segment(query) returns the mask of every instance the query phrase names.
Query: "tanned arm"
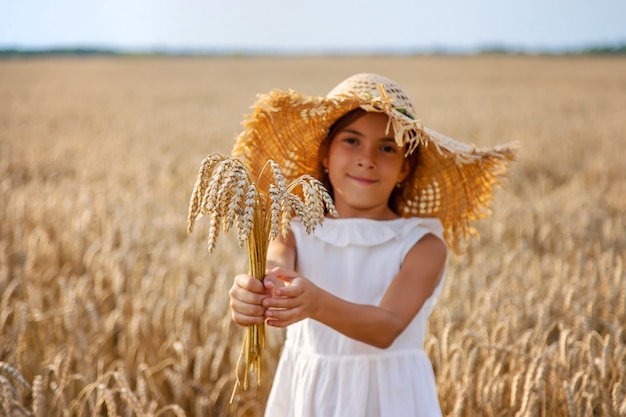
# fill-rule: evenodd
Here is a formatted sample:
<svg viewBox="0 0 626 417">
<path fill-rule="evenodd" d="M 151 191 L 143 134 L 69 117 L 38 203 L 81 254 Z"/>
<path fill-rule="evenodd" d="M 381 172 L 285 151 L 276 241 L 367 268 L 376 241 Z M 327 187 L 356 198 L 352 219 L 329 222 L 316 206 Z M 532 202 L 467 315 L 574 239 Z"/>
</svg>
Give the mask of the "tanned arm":
<svg viewBox="0 0 626 417">
<path fill-rule="evenodd" d="M 296 249 L 295 238 L 292 232 L 289 233 L 286 239 L 280 234 L 273 240 L 269 244 L 267 256 L 267 261 L 266 265 L 268 270 L 277 267 L 281 267 L 293 270 L 295 269 L 296 261 Z"/>
</svg>

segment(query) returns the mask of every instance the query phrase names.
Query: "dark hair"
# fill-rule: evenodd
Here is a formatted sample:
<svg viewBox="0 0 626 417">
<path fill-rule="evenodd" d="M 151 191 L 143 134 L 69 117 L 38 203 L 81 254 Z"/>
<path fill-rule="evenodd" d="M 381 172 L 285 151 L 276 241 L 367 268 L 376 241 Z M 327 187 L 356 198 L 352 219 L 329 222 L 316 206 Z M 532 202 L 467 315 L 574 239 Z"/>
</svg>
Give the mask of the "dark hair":
<svg viewBox="0 0 626 417">
<path fill-rule="evenodd" d="M 330 146 L 337 133 L 367 113 L 367 111 L 359 107 L 346 113 L 334 122 L 323 139 L 318 152 L 318 177 L 334 199 L 334 191 L 328 175 L 326 172 L 322 162 L 329 152 Z M 388 205 L 394 213 L 399 214 L 398 209 L 403 197 L 403 187 L 395 187 L 388 200 Z M 407 179 L 411 178 L 418 163 L 418 147 L 410 154 L 405 156 L 405 162 L 408 166 Z"/>
</svg>

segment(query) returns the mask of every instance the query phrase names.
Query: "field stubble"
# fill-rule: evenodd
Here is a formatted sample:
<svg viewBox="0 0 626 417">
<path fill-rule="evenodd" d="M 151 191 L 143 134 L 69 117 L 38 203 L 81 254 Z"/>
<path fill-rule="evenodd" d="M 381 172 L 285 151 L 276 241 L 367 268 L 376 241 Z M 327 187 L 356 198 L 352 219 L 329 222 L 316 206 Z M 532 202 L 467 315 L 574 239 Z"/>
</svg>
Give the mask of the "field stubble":
<svg viewBox="0 0 626 417">
<path fill-rule="evenodd" d="M 0 415 L 69 416 L 105 415 L 260 416 L 278 356 L 282 333 L 270 332 L 262 387 L 239 393 L 228 407 L 243 330 L 230 323 L 227 292 L 234 274 L 247 271 L 247 256 L 232 239 L 221 239 L 212 255 L 206 253 L 206 233 L 186 234 L 186 212 L 198 164 L 209 152 L 229 152 L 241 119 L 257 93 L 277 87 L 322 95 L 347 75 L 362 71 L 379 72 L 399 81 L 411 95 L 423 122 L 438 131 L 480 146 L 518 140 L 522 147 L 504 192 L 497 191 L 493 216 L 476 224 L 482 237 L 460 258 L 451 257 L 442 298 L 431 319 L 425 348 L 435 368 L 442 409 L 447 416 L 626 416 L 626 277 L 625 273 L 626 153 L 626 60 L 619 58 L 480 57 L 342 58 L 44 59 L 0 61 L 0 264 Z"/>
</svg>

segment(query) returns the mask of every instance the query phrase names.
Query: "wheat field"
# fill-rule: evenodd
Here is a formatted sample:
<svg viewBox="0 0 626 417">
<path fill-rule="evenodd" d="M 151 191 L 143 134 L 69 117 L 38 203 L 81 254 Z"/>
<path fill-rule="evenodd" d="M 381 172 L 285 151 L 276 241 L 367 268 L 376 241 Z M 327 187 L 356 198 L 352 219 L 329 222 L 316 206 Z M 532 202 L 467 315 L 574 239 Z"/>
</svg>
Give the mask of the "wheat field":
<svg viewBox="0 0 626 417">
<path fill-rule="evenodd" d="M 234 275 L 248 270 L 246 251 L 239 248 L 234 235 L 222 236 L 212 254 L 207 253 L 206 224 L 200 221 L 192 235 L 186 232 L 187 209 L 198 166 L 209 152 L 229 152 L 241 120 L 258 93 L 281 87 L 319 96 L 356 71 L 378 72 L 398 81 L 412 97 L 421 120 L 431 128 L 479 146 L 519 140 L 520 153 L 503 190 L 496 193 L 492 217 L 476 224 L 481 236 L 461 258 L 450 257 L 444 291 L 430 321 L 425 348 L 434 366 L 442 410 L 446 416 L 626 416 L 626 59 L 600 57 L 478 56 L 403 57 L 51 58 L 0 60 L 0 416 L 260 416 L 280 349 L 282 333 L 268 329 L 262 386 L 237 391 L 229 406 L 244 331 L 230 321 L 227 292 Z"/>
</svg>

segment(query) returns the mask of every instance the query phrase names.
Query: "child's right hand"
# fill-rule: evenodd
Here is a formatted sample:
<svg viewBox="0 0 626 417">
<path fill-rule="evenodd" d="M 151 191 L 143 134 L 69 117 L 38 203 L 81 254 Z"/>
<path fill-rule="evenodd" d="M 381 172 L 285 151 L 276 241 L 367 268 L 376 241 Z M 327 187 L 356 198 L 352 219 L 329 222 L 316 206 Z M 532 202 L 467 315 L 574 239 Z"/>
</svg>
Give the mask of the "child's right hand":
<svg viewBox="0 0 626 417">
<path fill-rule="evenodd" d="M 267 276 L 263 282 L 247 274 L 240 274 L 235 277 L 233 284 L 229 292 L 231 312 L 233 321 L 240 325 L 244 326 L 254 324 L 262 324 L 265 319 L 265 314 L 266 308 L 262 306 L 263 300 L 270 296 L 272 291 L 275 286 L 274 277 Z"/>
</svg>

